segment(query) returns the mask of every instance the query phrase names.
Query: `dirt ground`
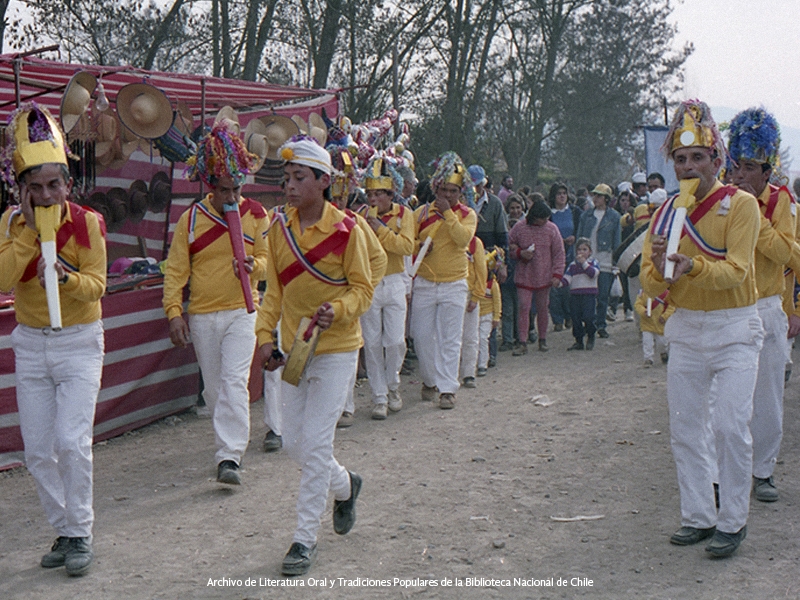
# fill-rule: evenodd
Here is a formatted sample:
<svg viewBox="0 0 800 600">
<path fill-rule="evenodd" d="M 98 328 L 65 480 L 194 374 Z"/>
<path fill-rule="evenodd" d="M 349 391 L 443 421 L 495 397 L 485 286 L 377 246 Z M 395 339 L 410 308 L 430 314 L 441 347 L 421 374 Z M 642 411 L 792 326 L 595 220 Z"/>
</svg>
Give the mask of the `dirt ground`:
<svg viewBox="0 0 800 600">
<path fill-rule="evenodd" d="M 632 323 L 616 322 L 593 352 L 565 352 L 572 340 L 568 332 L 549 333 L 550 352 L 513 357 L 506 351 L 475 390 L 460 390 L 456 410 L 444 411 L 419 400 L 419 380 L 414 374 L 402 377 L 405 408 L 382 423 L 370 420 L 368 386 L 356 389 L 356 423 L 336 436 L 337 460 L 364 477 L 356 527 L 344 538 L 333 534 L 329 504 L 320 532 L 318 560 L 307 577 L 283 578 L 279 566 L 293 535 L 299 470 L 284 453 L 264 454 L 260 449 L 264 433 L 261 401 L 252 406 L 251 444 L 244 462 L 243 485 L 235 489 L 215 483 L 212 423 L 188 412 L 95 446 L 95 562 L 87 577 L 68 578 L 63 569 L 43 570 L 38 562 L 55 538 L 39 504 L 32 478 L 23 468 L 0 474 L 0 597 L 21 599 L 340 598 L 800 598 L 800 481 L 796 473 L 800 455 L 800 366 L 787 387 L 784 443 L 775 475 L 782 499 L 773 505 L 752 501 L 747 539 L 734 557 L 724 560 L 708 559 L 702 545 L 682 548 L 670 545 L 667 538 L 679 525 L 679 497 L 669 438 L 664 365 L 643 369 L 637 331 Z M 598 517 L 594 520 L 559 522 L 552 517 Z M 545 394 L 552 404 L 541 407 L 532 399 Z"/>
</svg>

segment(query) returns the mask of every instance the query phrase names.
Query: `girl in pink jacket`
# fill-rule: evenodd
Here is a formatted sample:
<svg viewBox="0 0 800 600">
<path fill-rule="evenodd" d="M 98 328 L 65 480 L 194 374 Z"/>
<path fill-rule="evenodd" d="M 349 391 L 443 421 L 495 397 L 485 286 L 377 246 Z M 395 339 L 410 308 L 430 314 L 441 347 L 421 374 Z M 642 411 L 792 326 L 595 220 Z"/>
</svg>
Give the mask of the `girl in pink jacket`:
<svg viewBox="0 0 800 600">
<path fill-rule="evenodd" d="M 558 227 L 550 221 L 551 210 L 540 194 L 534 194 L 532 204 L 524 220 L 518 221 L 511 230 L 509 236 L 509 252 L 518 260 L 515 272 L 515 282 L 519 305 L 518 330 L 519 342 L 512 355 L 518 356 L 526 354 L 529 328 L 529 316 L 532 300 L 536 303 L 539 350 L 544 352 L 548 350 L 546 339 L 548 324 L 549 293 L 551 287 L 560 287 L 565 265 L 565 255 L 563 243 Z"/>
</svg>

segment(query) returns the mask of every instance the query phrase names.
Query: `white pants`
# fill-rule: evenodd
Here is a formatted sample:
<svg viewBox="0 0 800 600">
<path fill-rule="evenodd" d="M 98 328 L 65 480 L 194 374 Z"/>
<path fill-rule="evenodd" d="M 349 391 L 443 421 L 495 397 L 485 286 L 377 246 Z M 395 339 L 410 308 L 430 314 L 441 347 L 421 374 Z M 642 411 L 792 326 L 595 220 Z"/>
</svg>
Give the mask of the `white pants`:
<svg viewBox="0 0 800 600">
<path fill-rule="evenodd" d="M 386 403 L 389 390 L 396 391 L 400 384 L 399 374 L 405 353 L 406 287 L 405 276 L 402 272 L 384 277 L 375 289 L 372 303 L 369 309 L 361 318 L 361 323 L 364 346 L 365 363 L 370 386 L 372 390 L 374 403 Z"/>
<path fill-rule="evenodd" d="M 654 361 L 654 350 L 659 353 L 668 351 L 668 345 L 664 336 L 648 331 L 642 331 L 642 347 L 644 359 L 646 362 L 647 360 Z"/>
<path fill-rule="evenodd" d="M 488 367 L 489 353 L 489 339 L 492 330 L 493 314 L 489 313 L 480 317 L 479 326 L 479 346 L 478 367 L 485 369 Z"/>
<path fill-rule="evenodd" d="M 325 508 L 329 490 L 333 492 L 335 499 L 344 501 L 350 497 L 350 479 L 346 469 L 337 462 L 333 455 L 333 446 L 336 424 L 343 410 L 348 389 L 353 387 L 358 358 L 358 350 L 344 353 L 323 354 L 313 357 L 305 375 L 297 387 L 282 381 L 283 447 L 291 458 L 302 467 L 297 503 L 297 527 L 293 540 L 311 548 L 316 542 L 320 521 Z"/>
<path fill-rule="evenodd" d="M 48 519 L 60 537 L 88 537 L 92 535 L 93 519 L 93 469 L 92 452 L 93 424 L 103 365 L 104 342 L 102 321 L 67 327 L 58 332 L 18 325 L 10 336 L 15 357 L 16 394 L 26 465 L 35 480 L 39 497 Z"/>
<path fill-rule="evenodd" d="M 189 324 L 193 343 L 204 383 L 203 398 L 212 414 L 217 450 L 215 456 L 217 464 L 225 460 L 231 460 L 240 465 L 249 441 L 249 397 L 248 382 L 256 342 L 255 331 L 256 313 L 249 314 L 243 309 L 189 315 Z"/>
<path fill-rule="evenodd" d="M 465 309 L 462 331 L 462 339 L 460 363 L 460 378 L 471 377 L 475 377 L 476 370 L 479 352 L 479 336 L 480 306 L 476 305 L 472 312 L 467 312 Z M 467 305 L 471 299 L 471 291 L 467 291 Z"/>
<path fill-rule="evenodd" d="M 277 435 L 281 437 L 281 408 L 282 404 L 281 399 L 281 386 L 283 366 L 273 371 L 263 370 L 264 382 L 263 392 L 264 402 L 264 422 L 267 428 Z"/>
<path fill-rule="evenodd" d="M 427 387 L 437 386 L 440 393 L 456 393 L 460 386 L 458 376 L 462 334 L 467 295 L 467 280 L 443 283 L 434 283 L 418 275 L 414 280 L 412 302 L 412 330 L 415 350 L 418 358 L 420 373 L 423 382 Z"/>
<path fill-rule="evenodd" d="M 762 479 L 772 476 L 779 452 L 782 436 L 783 405 L 785 368 L 789 358 L 787 351 L 786 337 L 788 332 L 788 320 L 782 308 L 782 296 L 776 295 L 758 300 L 757 307 L 765 332 L 764 343 L 758 358 L 758 372 L 753 400 L 753 412 L 750 428 L 753 441 L 753 475 Z"/>
<path fill-rule="evenodd" d="M 763 338 L 763 329 L 754 304 L 748 307 L 707 312 L 678 309 L 665 324 L 665 335 L 670 345 L 667 384 L 672 450 L 676 462 L 681 504 L 681 525 L 699 528 L 717 527 L 722 532 L 735 533 L 746 524 L 749 506 L 752 465 L 752 440 L 749 429 L 752 412 L 752 396 L 756 378 L 759 352 Z M 713 488 L 715 477 L 719 482 L 720 510 L 717 514 Z"/>
</svg>

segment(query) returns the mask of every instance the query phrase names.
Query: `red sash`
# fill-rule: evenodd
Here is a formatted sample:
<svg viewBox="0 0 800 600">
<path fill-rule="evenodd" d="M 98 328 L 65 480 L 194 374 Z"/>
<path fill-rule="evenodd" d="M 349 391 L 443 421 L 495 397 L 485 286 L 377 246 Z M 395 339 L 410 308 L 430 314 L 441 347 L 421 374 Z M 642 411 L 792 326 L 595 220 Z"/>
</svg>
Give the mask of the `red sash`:
<svg viewBox="0 0 800 600">
<path fill-rule="evenodd" d="M 429 211 L 425 215 L 424 220 L 420 222 L 419 231 L 421 232 L 428 227 L 437 221 L 443 219 L 443 217 L 439 212 L 434 212 L 432 216 L 428 216 L 430 213 L 430 204 L 429 207 Z M 458 211 L 461 215 L 461 219 L 467 217 L 470 209 L 461 203 L 457 203 L 452 209 L 454 212 Z"/>
<path fill-rule="evenodd" d="M 310 267 L 329 254 L 340 256 L 345 250 L 349 241 L 350 234 L 356 223 L 354 218 L 348 217 L 333 226 L 337 229 L 330 235 L 308 251 L 304 253 L 300 250 L 299 245 L 293 244 L 291 240 L 287 240 L 296 260 L 280 272 L 279 279 L 285 288 L 292 280 L 305 271 L 307 271 L 316 278 L 324 281 Z M 284 231 L 291 233 L 288 225 L 284 223 Z"/>
<path fill-rule="evenodd" d="M 770 222 L 778 201 L 780 192 L 782 191 L 786 192 L 790 199 L 791 203 L 795 203 L 792 195 L 788 188 L 784 186 L 779 187 L 771 184 L 769 184 L 770 190 L 770 194 L 764 217 Z"/>
<path fill-rule="evenodd" d="M 228 229 L 227 225 L 220 222 L 215 221 L 213 226 L 193 241 L 189 246 L 189 253 L 194 254 L 204 249 L 222 236 L 227 233 Z M 255 218 L 262 218 L 267 215 L 262 205 L 256 201 L 244 198 L 239 206 L 240 217 L 244 217 L 248 212 L 252 212 Z M 197 203 L 190 209 L 197 211 Z M 188 221 L 188 225 L 191 230 L 191 217 Z M 245 243 L 253 243 L 249 241 L 245 238 Z"/>
<path fill-rule="evenodd" d="M 393 217 L 392 212 L 391 210 L 384 215 L 379 218 L 386 226 L 389 222 Z M 402 218 L 405 210 L 403 205 L 398 205 L 399 210 L 397 215 L 398 219 Z"/>
<path fill-rule="evenodd" d="M 101 215 L 89 208 L 85 208 L 71 202 L 67 202 L 72 220 L 63 222 L 56 233 L 56 252 L 59 254 L 70 238 L 74 237 L 76 243 L 81 246 L 90 249 L 91 245 L 86 218 L 88 212 L 93 212 L 98 219 L 101 233 L 105 239 L 106 232 L 105 224 Z M 37 270 L 37 264 L 42 252 L 39 252 L 31 261 L 27 266 L 20 281 L 27 282 L 36 276 Z"/>
</svg>

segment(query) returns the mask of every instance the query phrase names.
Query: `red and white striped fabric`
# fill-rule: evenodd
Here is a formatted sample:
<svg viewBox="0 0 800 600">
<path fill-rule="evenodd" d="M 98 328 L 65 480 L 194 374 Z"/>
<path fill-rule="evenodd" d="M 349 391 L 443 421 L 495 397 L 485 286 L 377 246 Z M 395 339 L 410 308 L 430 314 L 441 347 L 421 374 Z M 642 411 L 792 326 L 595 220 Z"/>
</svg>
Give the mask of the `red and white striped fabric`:
<svg viewBox="0 0 800 600">
<path fill-rule="evenodd" d="M 102 383 L 96 411 L 94 437 L 95 442 L 110 438 L 188 408 L 196 403 L 199 386 L 198 368 L 193 348 L 180 349 L 173 346 L 169 338 L 169 326 L 162 307 L 162 287 L 155 287 L 110 295 L 103 298 L 103 320 L 105 331 L 105 355 Z M 13 354 L 9 336 L 16 324 L 13 309 L 0 310 L 0 470 L 21 464 L 23 446 L 20 432 L 16 401 Z"/>
</svg>

